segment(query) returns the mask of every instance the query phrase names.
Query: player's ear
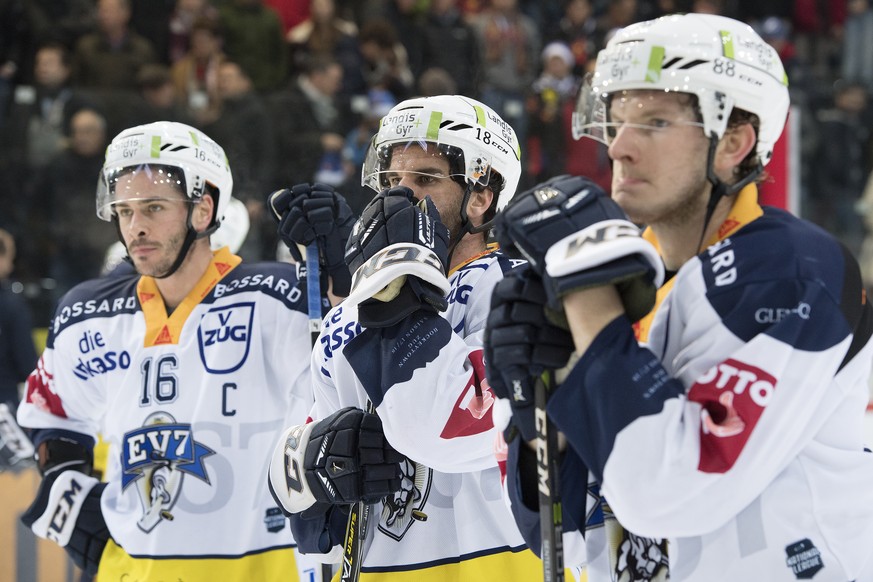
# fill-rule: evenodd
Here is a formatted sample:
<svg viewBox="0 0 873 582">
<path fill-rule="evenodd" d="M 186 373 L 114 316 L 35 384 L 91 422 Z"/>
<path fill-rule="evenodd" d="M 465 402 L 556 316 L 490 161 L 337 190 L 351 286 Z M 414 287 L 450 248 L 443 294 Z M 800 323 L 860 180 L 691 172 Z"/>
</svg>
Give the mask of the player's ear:
<svg viewBox="0 0 873 582">
<path fill-rule="evenodd" d="M 728 128 L 718 145 L 714 162 L 714 170 L 719 177 L 728 178 L 732 176 L 733 171 L 754 148 L 757 140 L 755 129 L 750 123 L 742 123 Z"/>
<path fill-rule="evenodd" d="M 494 197 L 494 193 L 490 188 L 486 187 L 479 190 L 474 189 L 469 198 L 467 205 L 467 215 L 475 225 L 482 222 L 482 218 L 491 206 Z"/>
<path fill-rule="evenodd" d="M 211 194 L 207 194 L 201 197 L 200 203 L 195 204 L 192 214 L 192 225 L 197 232 L 203 232 L 211 223 L 214 212 L 214 200 Z"/>
</svg>

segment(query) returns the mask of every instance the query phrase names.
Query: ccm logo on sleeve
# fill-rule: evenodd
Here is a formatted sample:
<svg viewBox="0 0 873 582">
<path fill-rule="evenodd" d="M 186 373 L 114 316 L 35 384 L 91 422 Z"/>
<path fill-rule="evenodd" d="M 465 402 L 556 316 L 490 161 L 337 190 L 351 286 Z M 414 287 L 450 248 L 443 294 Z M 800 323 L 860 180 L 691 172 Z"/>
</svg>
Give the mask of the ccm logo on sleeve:
<svg viewBox="0 0 873 582">
<path fill-rule="evenodd" d="M 736 360 L 729 359 L 711 368 L 696 381 L 687 394 L 690 400 L 701 404 L 700 457 L 698 469 L 704 472 L 719 473 L 728 471 L 736 461 L 765 408 L 773 396 L 776 382 L 775 378 L 764 370 Z"/>
</svg>

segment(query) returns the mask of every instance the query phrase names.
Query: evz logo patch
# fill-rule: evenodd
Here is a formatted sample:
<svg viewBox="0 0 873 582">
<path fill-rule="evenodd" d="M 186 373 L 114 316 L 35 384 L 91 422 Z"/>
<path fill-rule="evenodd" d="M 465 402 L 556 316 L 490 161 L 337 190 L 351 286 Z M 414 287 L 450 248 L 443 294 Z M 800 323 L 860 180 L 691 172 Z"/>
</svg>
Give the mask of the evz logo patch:
<svg viewBox="0 0 873 582">
<path fill-rule="evenodd" d="M 245 302 L 227 306 L 213 308 L 202 316 L 198 330 L 198 341 L 202 363 L 209 373 L 226 374 L 238 370 L 245 362 L 249 353 L 255 307 L 253 302 Z"/>
<path fill-rule="evenodd" d="M 211 449 L 195 441 L 191 424 L 177 423 L 170 414 L 158 412 L 149 416 L 144 423 L 143 427 L 125 434 L 122 441 L 122 491 L 134 483 L 144 511 L 137 524 L 142 531 L 149 532 L 164 519 L 173 520 L 171 510 L 179 498 L 185 473 L 210 484 L 203 462 L 204 458 L 215 453 Z"/>
</svg>

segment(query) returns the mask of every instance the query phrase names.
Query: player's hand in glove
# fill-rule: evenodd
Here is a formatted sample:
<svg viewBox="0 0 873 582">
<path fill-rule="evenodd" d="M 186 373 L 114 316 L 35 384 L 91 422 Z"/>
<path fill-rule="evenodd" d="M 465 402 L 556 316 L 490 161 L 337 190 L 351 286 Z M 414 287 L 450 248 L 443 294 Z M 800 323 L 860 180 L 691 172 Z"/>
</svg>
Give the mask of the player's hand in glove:
<svg viewBox="0 0 873 582">
<path fill-rule="evenodd" d="M 512 410 L 512 423 L 506 433 L 507 442 L 512 439 L 512 426 L 516 427 L 527 442 L 536 438 L 534 419 L 534 381 L 546 370 L 564 368 L 573 352 L 573 339 L 568 331 L 549 322 L 544 311 L 546 295 L 541 279 L 526 266 L 511 272 L 495 286 L 491 298 L 491 306 L 484 335 L 484 351 L 487 381 L 495 395 L 510 402 Z"/>
<path fill-rule="evenodd" d="M 104 548 L 111 537 L 100 508 L 100 497 L 106 485 L 95 478 L 75 470 L 54 469 L 44 476 L 37 493 L 36 499 L 21 517 L 21 521 L 39 537 L 51 540 L 63 547 L 77 566 L 92 576 L 96 574 Z"/>
<path fill-rule="evenodd" d="M 268 478 L 269 487 L 273 497 L 287 515 L 301 513 L 317 504 L 349 504 L 359 502 L 372 503 L 399 490 L 401 485 L 401 464 L 405 458 L 386 441 L 379 416 L 352 407 L 342 409 L 322 420 L 290 428 L 284 432 L 271 456 Z"/>
<path fill-rule="evenodd" d="M 417 201 L 409 187 L 395 187 L 380 192 L 366 207 L 351 233 L 346 250 L 346 261 L 353 275 L 352 290 L 347 302 L 359 305 L 359 322 L 366 327 L 385 327 L 394 325 L 422 307 L 439 313 L 447 308 L 446 295 L 449 289 L 446 273 L 448 257 L 449 231 L 442 223 L 438 212 L 430 197 Z"/>
<path fill-rule="evenodd" d="M 279 222 L 278 233 L 296 261 L 302 264 L 304 260 L 297 245 L 307 246 L 317 241 L 322 269 L 333 281 L 333 293 L 341 298 L 348 295 L 351 283 L 351 275 L 344 259 L 345 247 L 356 218 L 344 197 L 328 185 L 320 183 L 302 183 L 287 189 L 277 190 L 270 195 L 269 203 L 273 216 Z"/>
<path fill-rule="evenodd" d="M 654 305 L 656 288 L 663 282 L 663 264 L 654 247 L 641 237 L 638 227 L 632 223 L 621 209 L 600 187 L 586 178 L 564 175 L 552 179 L 514 197 L 496 218 L 495 227 L 497 238 L 504 250 L 528 259 L 533 270 L 543 278 L 548 296 L 548 305 L 552 310 L 562 311 L 560 298 L 574 291 L 611 284 L 616 286 L 630 321 L 637 321 L 648 313 Z"/>
</svg>

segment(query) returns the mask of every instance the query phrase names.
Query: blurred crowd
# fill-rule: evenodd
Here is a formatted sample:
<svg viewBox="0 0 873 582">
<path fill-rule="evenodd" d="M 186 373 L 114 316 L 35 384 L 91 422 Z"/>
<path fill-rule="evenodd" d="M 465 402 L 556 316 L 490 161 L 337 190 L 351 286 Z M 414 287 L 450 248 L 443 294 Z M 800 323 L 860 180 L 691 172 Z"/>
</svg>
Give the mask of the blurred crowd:
<svg viewBox="0 0 873 582">
<path fill-rule="evenodd" d="M 247 260 L 276 258 L 275 228 L 263 205 L 269 191 L 299 182 L 318 181 L 337 186 L 359 212 L 371 196 L 360 187 L 360 166 L 380 117 L 396 103 L 411 96 L 457 93 L 475 97 L 492 107 L 517 130 L 523 149 L 523 189 L 557 173 L 584 173 L 609 189 L 610 167 L 605 149 L 589 140 L 572 141 L 569 121 L 578 84 L 614 31 L 633 22 L 675 12 L 719 13 L 746 21 L 779 50 L 788 71 L 792 101 L 800 120 L 802 214 L 838 235 L 865 263 L 866 277 L 873 283 L 873 244 L 865 239 L 873 229 L 873 161 L 869 94 L 873 87 L 873 5 L 867 0 L 0 0 L 0 225 L 15 237 L 19 254 L 9 284 L 32 305 L 37 326 L 47 326 L 52 304 L 73 284 L 99 275 L 107 249 L 117 238 L 113 225 L 94 218 L 95 187 L 106 144 L 122 128 L 158 120 L 180 121 L 198 127 L 225 147 L 234 176 L 234 193 L 247 207 L 252 227 L 239 253 Z"/>
</svg>

